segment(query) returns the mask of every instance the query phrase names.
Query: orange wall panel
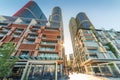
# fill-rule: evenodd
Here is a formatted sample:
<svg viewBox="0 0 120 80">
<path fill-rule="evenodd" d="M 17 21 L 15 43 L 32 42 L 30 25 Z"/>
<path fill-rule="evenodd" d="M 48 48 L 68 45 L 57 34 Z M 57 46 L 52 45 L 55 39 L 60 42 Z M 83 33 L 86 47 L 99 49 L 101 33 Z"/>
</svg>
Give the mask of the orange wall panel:
<svg viewBox="0 0 120 80">
<path fill-rule="evenodd" d="M 2 42 L 9 42 L 10 41 L 12 37 L 10 36 L 6 36 L 3 40 Z"/>
<path fill-rule="evenodd" d="M 13 27 L 20 28 L 27 28 L 27 25 L 19 24 L 13 24 L 9 25 L 9 27 Z"/>
<path fill-rule="evenodd" d="M 35 50 L 36 46 L 36 44 L 21 44 L 19 48 L 19 49 L 24 50 L 32 51 Z"/>
</svg>

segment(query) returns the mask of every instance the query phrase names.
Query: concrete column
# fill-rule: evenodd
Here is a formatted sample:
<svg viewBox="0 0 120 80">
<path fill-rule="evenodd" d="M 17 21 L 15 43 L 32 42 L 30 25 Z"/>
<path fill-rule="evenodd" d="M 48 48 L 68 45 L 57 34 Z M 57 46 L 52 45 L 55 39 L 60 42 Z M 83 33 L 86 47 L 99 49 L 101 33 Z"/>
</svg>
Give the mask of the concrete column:
<svg viewBox="0 0 120 80">
<path fill-rule="evenodd" d="M 61 63 L 60 65 L 60 74 L 62 77 L 62 73 L 63 71 L 62 70 L 63 68 Z"/>
<path fill-rule="evenodd" d="M 117 63 L 113 63 L 115 67 L 119 73 L 120 75 L 120 70 L 116 64 Z"/>
<path fill-rule="evenodd" d="M 101 74 L 103 74 L 102 70 L 101 69 L 99 63 L 98 66 Z"/>
<path fill-rule="evenodd" d="M 112 70 L 108 64 L 107 65 L 108 68 L 112 74 L 113 75 L 114 75 Z"/>
<path fill-rule="evenodd" d="M 85 71 L 87 72 L 84 73 L 88 73 L 87 66 L 83 66 L 85 67 Z"/>
</svg>

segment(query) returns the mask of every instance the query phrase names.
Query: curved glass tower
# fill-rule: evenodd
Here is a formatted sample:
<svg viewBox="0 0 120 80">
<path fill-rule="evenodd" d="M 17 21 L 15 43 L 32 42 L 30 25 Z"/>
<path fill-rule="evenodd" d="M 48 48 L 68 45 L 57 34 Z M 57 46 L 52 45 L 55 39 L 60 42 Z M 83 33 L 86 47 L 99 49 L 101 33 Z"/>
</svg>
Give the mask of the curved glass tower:
<svg viewBox="0 0 120 80">
<path fill-rule="evenodd" d="M 50 17 L 50 26 L 54 28 L 58 28 L 62 26 L 62 17 L 61 8 L 59 7 L 54 7 L 52 13 L 52 15 Z"/>
<path fill-rule="evenodd" d="M 17 12 L 12 16 L 14 16 L 18 17 L 31 18 L 40 19 L 47 20 L 46 16 L 45 16 L 37 4 L 33 1 L 29 1 L 28 3 Z"/>
<path fill-rule="evenodd" d="M 78 28 L 90 29 L 90 26 L 93 26 L 89 19 L 84 12 L 79 13 L 76 17 L 76 21 Z"/>
</svg>

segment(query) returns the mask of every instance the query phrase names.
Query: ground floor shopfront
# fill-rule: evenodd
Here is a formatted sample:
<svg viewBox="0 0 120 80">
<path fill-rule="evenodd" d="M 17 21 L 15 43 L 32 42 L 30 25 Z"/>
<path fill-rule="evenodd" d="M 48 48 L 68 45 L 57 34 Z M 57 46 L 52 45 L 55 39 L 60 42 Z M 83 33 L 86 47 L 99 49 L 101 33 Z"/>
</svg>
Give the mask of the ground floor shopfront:
<svg viewBox="0 0 120 80">
<path fill-rule="evenodd" d="M 14 64 L 14 69 L 13 67 L 11 78 L 12 76 L 13 80 L 42 80 L 47 79 L 45 80 L 49 79 L 52 80 L 56 80 L 60 77 L 61 77 L 63 69 L 62 64 L 58 64 L 58 61 L 37 61 L 33 60 L 35 61 L 22 61 L 16 62 L 15 66 Z"/>
</svg>

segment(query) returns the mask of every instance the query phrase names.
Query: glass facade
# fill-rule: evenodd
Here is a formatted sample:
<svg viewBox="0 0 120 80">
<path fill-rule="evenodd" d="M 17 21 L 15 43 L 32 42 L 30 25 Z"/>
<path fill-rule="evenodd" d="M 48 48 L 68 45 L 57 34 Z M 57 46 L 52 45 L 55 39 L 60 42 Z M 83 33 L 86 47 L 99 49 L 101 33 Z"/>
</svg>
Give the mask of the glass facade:
<svg viewBox="0 0 120 80">
<path fill-rule="evenodd" d="M 74 52 L 75 59 L 76 65 L 75 67 L 78 67 L 78 71 L 89 74 L 101 75 L 108 76 L 120 77 L 120 64 L 119 66 L 120 58 L 120 32 L 118 31 L 112 30 L 114 29 L 109 30 L 101 29 L 95 29 L 88 18 L 85 13 L 81 12 L 76 17 L 75 22 L 71 21 L 74 18 L 71 18 L 70 22 L 69 27 L 71 28 L 69 28 L 71 32 L 72 41 Z M 77 29 L 75 35 L 74 35 L 73 31 L 77 28 Z M 73 24 L 77 24 L 78 25 L 73 25 Z M 72 27 L 77 27 L 75 28 Z"/>
<path fill-rule="evenodd" d="M 28 18 L 32 18 L 46 20 L 47 22 L 47 19 L 39 7 L 34 1 L 31 1 L 29 2 L 15 14 L 13 16 L 21 17 Z"/>
<path fill-rule="evenodd" d="M 55 7 L 54 9 L 53 7 L 52 15 L 50 17 L 50 26 L 54 28 L 58 28 L 61 27 L 62 23 L 62 18 L 61 9 L 59 7 Z"/>
<path fill-rule="evenodd" d="M 79 28 L 90 29 L 90 26 L 93 26 L 89 20 L 85 13 L 82 12 L 80 13 L 76 16 L 77 27 Z"/>
</svg>

